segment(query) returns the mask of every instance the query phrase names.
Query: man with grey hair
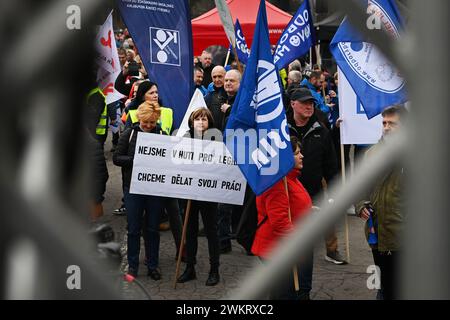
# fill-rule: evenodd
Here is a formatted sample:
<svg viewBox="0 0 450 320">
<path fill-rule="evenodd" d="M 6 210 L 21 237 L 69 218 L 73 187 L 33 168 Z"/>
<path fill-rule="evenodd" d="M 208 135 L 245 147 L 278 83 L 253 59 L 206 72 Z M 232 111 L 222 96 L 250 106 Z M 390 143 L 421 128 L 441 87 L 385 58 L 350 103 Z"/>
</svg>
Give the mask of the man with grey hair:
<svg viewBox="0 0 450 320">
<path fill-rule="evenodd" d="M 300 72 L 302 71 L 301 64 L 299 60 L 295 60 L 291 62 L 288 66 L 288 72 L 293 71 L 295 70 Z"/>
<path fill-rule="evenodd" d="M 287 83 L 289 88 L 290 87 L 296 86 L 299 87 L 300 85 L 300 81 L 301 83 L 302 77 L 301 72 L 297 70 L 293 70 L 288 73 Z"/>
<path fill-rule="evenodd" d="M 221 125 L 223 130 L 225 130 L 226 124 L 231 111 L 231 109 L 240 86 L 241 76 L 240 71 L 233 69 L 227 72 L 224 79 L 224 88 L 227 95 L 225 103 L 223 103 L 220 110 L 224 113 L 224 117 L 223 121 Z"/>
<path fill-rule="evenodd" d="M 226 71 L 223 66 L 217 66 L 212 69 L 213 88 L 212 86 L 213 91 L 209 92 L 205 97 L 205 102 L 208 108 L 212 112 L 214 122 L 214 126 L 220 130 L 222 129 L 224 114 L 221 110 L 222 104 L 226 102 L 227 98 L 227 94 L 224 88 L 224 84 Z"/>
</svg>

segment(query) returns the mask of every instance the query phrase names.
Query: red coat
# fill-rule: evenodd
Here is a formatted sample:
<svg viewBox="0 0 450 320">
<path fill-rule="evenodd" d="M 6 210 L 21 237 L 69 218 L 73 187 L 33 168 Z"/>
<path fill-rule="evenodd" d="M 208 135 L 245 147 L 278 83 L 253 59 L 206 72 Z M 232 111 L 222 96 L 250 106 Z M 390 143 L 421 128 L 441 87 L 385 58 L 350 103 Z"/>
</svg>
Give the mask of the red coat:
<svg viewBox="0 0 450 320">
<path fill-rule="evenodd" d="M 268 218 L 257 230 L 252 247 L 252 253 L 257 256 L 263 257 L 267 257 L 274 246 L 278 243 L 280 238 L 293 230 L 293 223 L 289 220 L 288 199 L 285 188 L 284 179 L 282 179 L 269 189 L 256 198 L 256 202 L 258 213 L 258 223 L 260 223 L 267 214 Z M 312 206 L 312 202 L 310 197 L 306 190 L 297 178 L 299 173 L 299 169 L 294 169 L 286 176 L 289 193 L 289 202 L 292 220 L 295 225 L 295 221 L 303 217 Z"/>
</svg>

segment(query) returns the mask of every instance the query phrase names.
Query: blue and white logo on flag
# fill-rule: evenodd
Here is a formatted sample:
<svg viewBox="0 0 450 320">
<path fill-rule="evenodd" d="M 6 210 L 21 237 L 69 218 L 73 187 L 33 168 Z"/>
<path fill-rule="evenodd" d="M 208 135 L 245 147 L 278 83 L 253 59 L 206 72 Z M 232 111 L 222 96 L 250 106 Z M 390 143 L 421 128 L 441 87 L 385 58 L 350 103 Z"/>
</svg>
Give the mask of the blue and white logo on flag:
<svg viewBox="0 0 450 320">
<path fill-rule="evenodd" d="M 150 42 L 151 60 L 152 63 L 164 64 L 169 65 L 180 66 L 181 62 L 179 34 L 178 30 L 171 30 L 160 28 L 150 27 L 150 34 L 151 40 Z"/>
<path fill-rule="evenodd" d="M 309 5 L 309 0 L 304 0 L 302 4 L 285 29 L 278 42 L 274 54 L 274 62 L 279 70 L 280 70 L 295 59 L 304 55 L 308 52 L 310 47 L 314 44 L 315 39 L 314 34 L 314 28 L 312 20 L 311 11 Z"/>
<path fill-rule="evenodd" d="M 192 33 L 189 4 L 189 0 L 170 0 L 144 1 L 116 0 L 121 15 L 139 51 L 140 56 L 150 79 L 158 84 L 158 93 L 165 107 L 171 108 L 173 112 L 173 126 L 178 127 L 182 121 L 193 92 L 193 85 L 192 76 L 193 72 Z M 174 95 L 174 84 L 183 83 L 183 85 L 178 87 Z"/>
<path fill-rule="evenodd" d="M 294 161 L 278 77 L 278 73 L 271 54 L 265 5 L 265 1 L 261 0 L 259 9 L 251 53 L 248 62 L 238 94 L 236 98 L 226 127 L 225 136 L 227 146 L 244 175 L 253 191 L 258 195 L 265 191 L 287 174 L 293 167 Z"/>
<path fill-rule="evenodd" d="M 240 61 L 244 64 L 247 64 L 250 51 L 248 48 L 243 32 L 238 19 L 236 19 L 235 27 L 236 45 L 236 49 L 239 61 Z"/>
<path fill-rule="evenodd" d="M 384 108 L 392 104 L 403 103 L 407 101 L 407 94 L 405 88 L 405 80 L 395 66 L 372 44 L 368 42 L 351 26 L 349 22 L 345 19 L 337 31 L 330 45 L 330 49 L 337 63 L 348 80 L 361 102 L 366 114 L 369 119 L 381 113 Z M 394 39 L 398 39 L 403 28 L 402 21 L 394 1 L 390 0 L 369 0 L 367 3 L 368 7 L 368 11 L 379 18 L 381 22 L 380 24 Z"/>
</svg>

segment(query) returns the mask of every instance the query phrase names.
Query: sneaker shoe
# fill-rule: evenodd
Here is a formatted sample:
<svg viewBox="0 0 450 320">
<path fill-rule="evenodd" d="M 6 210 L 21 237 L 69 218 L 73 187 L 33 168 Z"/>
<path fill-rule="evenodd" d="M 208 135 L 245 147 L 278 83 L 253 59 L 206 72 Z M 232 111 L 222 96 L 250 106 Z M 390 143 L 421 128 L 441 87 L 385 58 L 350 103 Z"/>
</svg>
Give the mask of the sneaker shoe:
<svg viewBox="0 0 450 320">
<path fill-rule="evenodd" d="M 353 205 L 347 209 L 347 214 L 350 215 L 356 215 L 355 208 L 355 206 Z"/>
<path fill-rule="evenodd" d="M 333 252 L 327 252 L 326 257 L 325 255 L 325 260 L 335 264 L 340 265 L 347 264 L 347 263 L 341 256 L 340 254 L 337 250 Z"/>
<path fill-rule="evenodd" d="M 113 213 L 113 214 L 118 216 L 122 216 L 126 215 L 126 210 L 125 206 L 122 205 L 120 208 L 114 210 Z"/>
<path fill-rule="evenodd" d="M 137 270 L 136 270 L 132 268 L 128 268 L 128 270 L 127 274 L 133 277 L 133 278 L 137 278 L 138 274 Z"/>
</svg>

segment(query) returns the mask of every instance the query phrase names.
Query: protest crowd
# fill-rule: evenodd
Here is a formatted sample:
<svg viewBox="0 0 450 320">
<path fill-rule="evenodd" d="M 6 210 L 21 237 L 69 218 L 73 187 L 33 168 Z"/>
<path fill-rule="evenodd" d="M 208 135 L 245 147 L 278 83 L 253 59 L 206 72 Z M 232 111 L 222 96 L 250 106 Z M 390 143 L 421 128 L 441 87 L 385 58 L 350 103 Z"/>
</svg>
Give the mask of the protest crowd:
<svg viewBox="0 0 450 320">
<path fill-rule="evenodd" d="M 272 64 L 277 72 L 265 71 L 264 76 L 275 76 L 276 82 L 265 86 L 266 93 L 256 99 L 260 105 L 255 107 L 249 104 L 257 90 L 248 85 L 262 75 L 251 73 L 264 46 L 261 36 L 256 49 L 249 48 L 245 63 L 238 57 L 244 53 L 231 52 L 231 57 L 221 65 L 214 65 L 213 51 L 207 48 L 193 58 L 189 83 L 181 79 L 176 83 L 170 83 L 171 92 L 164 95 L 176 95 L 182 86 L 191 87 L 196 98 L 186 102 L 183 111 L 162 98 L 162 91 L 167 85 L 165 75 L 152 72 L 137 46 L 140 42 L 132 31 L 119 29 L 114 31 L 112 61 L 117 54 L 119 67 L 112 73 L 113 88 L 109 88 L 117 98 L 108 101 L 104 86 L 99 82 L 88 90 L 88 131 L 95 182 L 95 192 L 92 197 L 91 222 L 96 223 L 102 215 L 113 214 L 127 220 L 127 274 L 133 278 L 141 277 L 140 268 L 145 268 L 147 276 L 156 282 L 172 275 L 173 270 L 162 270 L 159 265 L 160 232 L 170 230 L 173 237 L 173 260 L 184 262 L 184 268 L 177 277 L 176 282 L 201 281 L 207 286 L 215 286 L 223 280 L 220 269 L 221 256 L 233 252 L 232 242 L 239 241 L 246 254 L 257 256 L 261 264 L 267 263 L 279 242 L 307 217 L 317 211 L 320 203 L 325 200 L 332 202 L 332 195 L 327 192 L 328 186 L 342 179 L 342 166 L 350 168 L 350 162 L 369 157 L 394 134 L 402 128 L 408 113 L 401 101 L 378 106 L 382 118 L 376 118 L 379 142 L 341 145 L 341 128 L 347 121 L 340 111 L 341 72 L 331 72 L 319 64 L 311 64 L 309 46 L 305 52 L 283 60 L 284 65 Z M 271 100 L 270 95 L 282 105 L 279 114 L 281 133 L 269 146 L 258 159 L 264 168 L 264 158 L 279 153 L 280 163 L 286 160 L 286 166 L 280 164 L 279 177 L 263 187 L 258 181 L 251 183 L 253 169 L 242 169 L 235 153 L 229 150 L 236 161 L 222 161 L 243 171 L 247 185 L 235 180 L 222 189 L 223 201 L 205 200 L 192 189 L 192 197 L 174 195 L 162 187 L 157 193 L 147 193 L 133 186 L 135 181 L 161 183 L 171 179 L 160 171 L 138 176 L 138 156 L 164 156 L 168 151 L 156 144 L 146 149 L 142 139 L 164 141 L 175 135 L 178 142 L 187 139 L 201 143 L 221 142 L 229 139 L 228 129 L 252 128 L 244 113 L 245 108 L 259 111 L 252 113 L 254 128 L 258 128 L 255 120 L 270 113 L 258 114 Z M 381 271 L 381 286 L 377 295 L 377 299 L 396 299 L 396 269 L 401 249 L 400 239 L 403 222 L 402 204 L 404 173 L 403 167 L 394 167 L 385 177 L 380 177 L 366 197 L 348 210 L 367 221 L 365 231 L 374 261 Z M 298 272 L 288 273 L 266 297 L 273 299 L 309 300 L 313 286 L 314 254 L 312 249 L 299 258 L 295 268 Z M 111 152 L 114 165 L 122 168 L 122 204 L 112 212 L 103 212 L 102 203 L 108 195 L 106 188 L 108 174 L 104 154 Z M 324 259 L 335 268 L 348 263 L 344 255 L 344 243 L 339 243 L 334 227 L 321 237 L 326 249 Z M 197 279 L 196 266 L 198 256 L 208 256 L 210 268 L 207 279 Z M 181 174 L 179 179 L 172 178 L 170 183 L 189 188 L 193 181 Z M 199 175 L 208 172 L 210 180 L 204 179 L 204 184 L 212 187 L 221 185 L 205 167 Z M 227 201 L 228 189 L 241 194 L 242 201 Z M 199 252 L 198 237 L 206 236 L 208 252 Z M 112 149 L 105 150 L 107 135 L 111 135 Z M 267 54 L 276 55 L 279 49 L 273 44 Z M 186 165 L 172 162 L 164 165 L 180 168 Z M 141 254 L 141 236 L 143 240 L 144 260 Z M 248 222 L 253 216 L 257 224 Z M 157 164 L 149 162 L 148 168 Z M 337 70 L 335 65 L 329 70 Z"/>
</svg>

